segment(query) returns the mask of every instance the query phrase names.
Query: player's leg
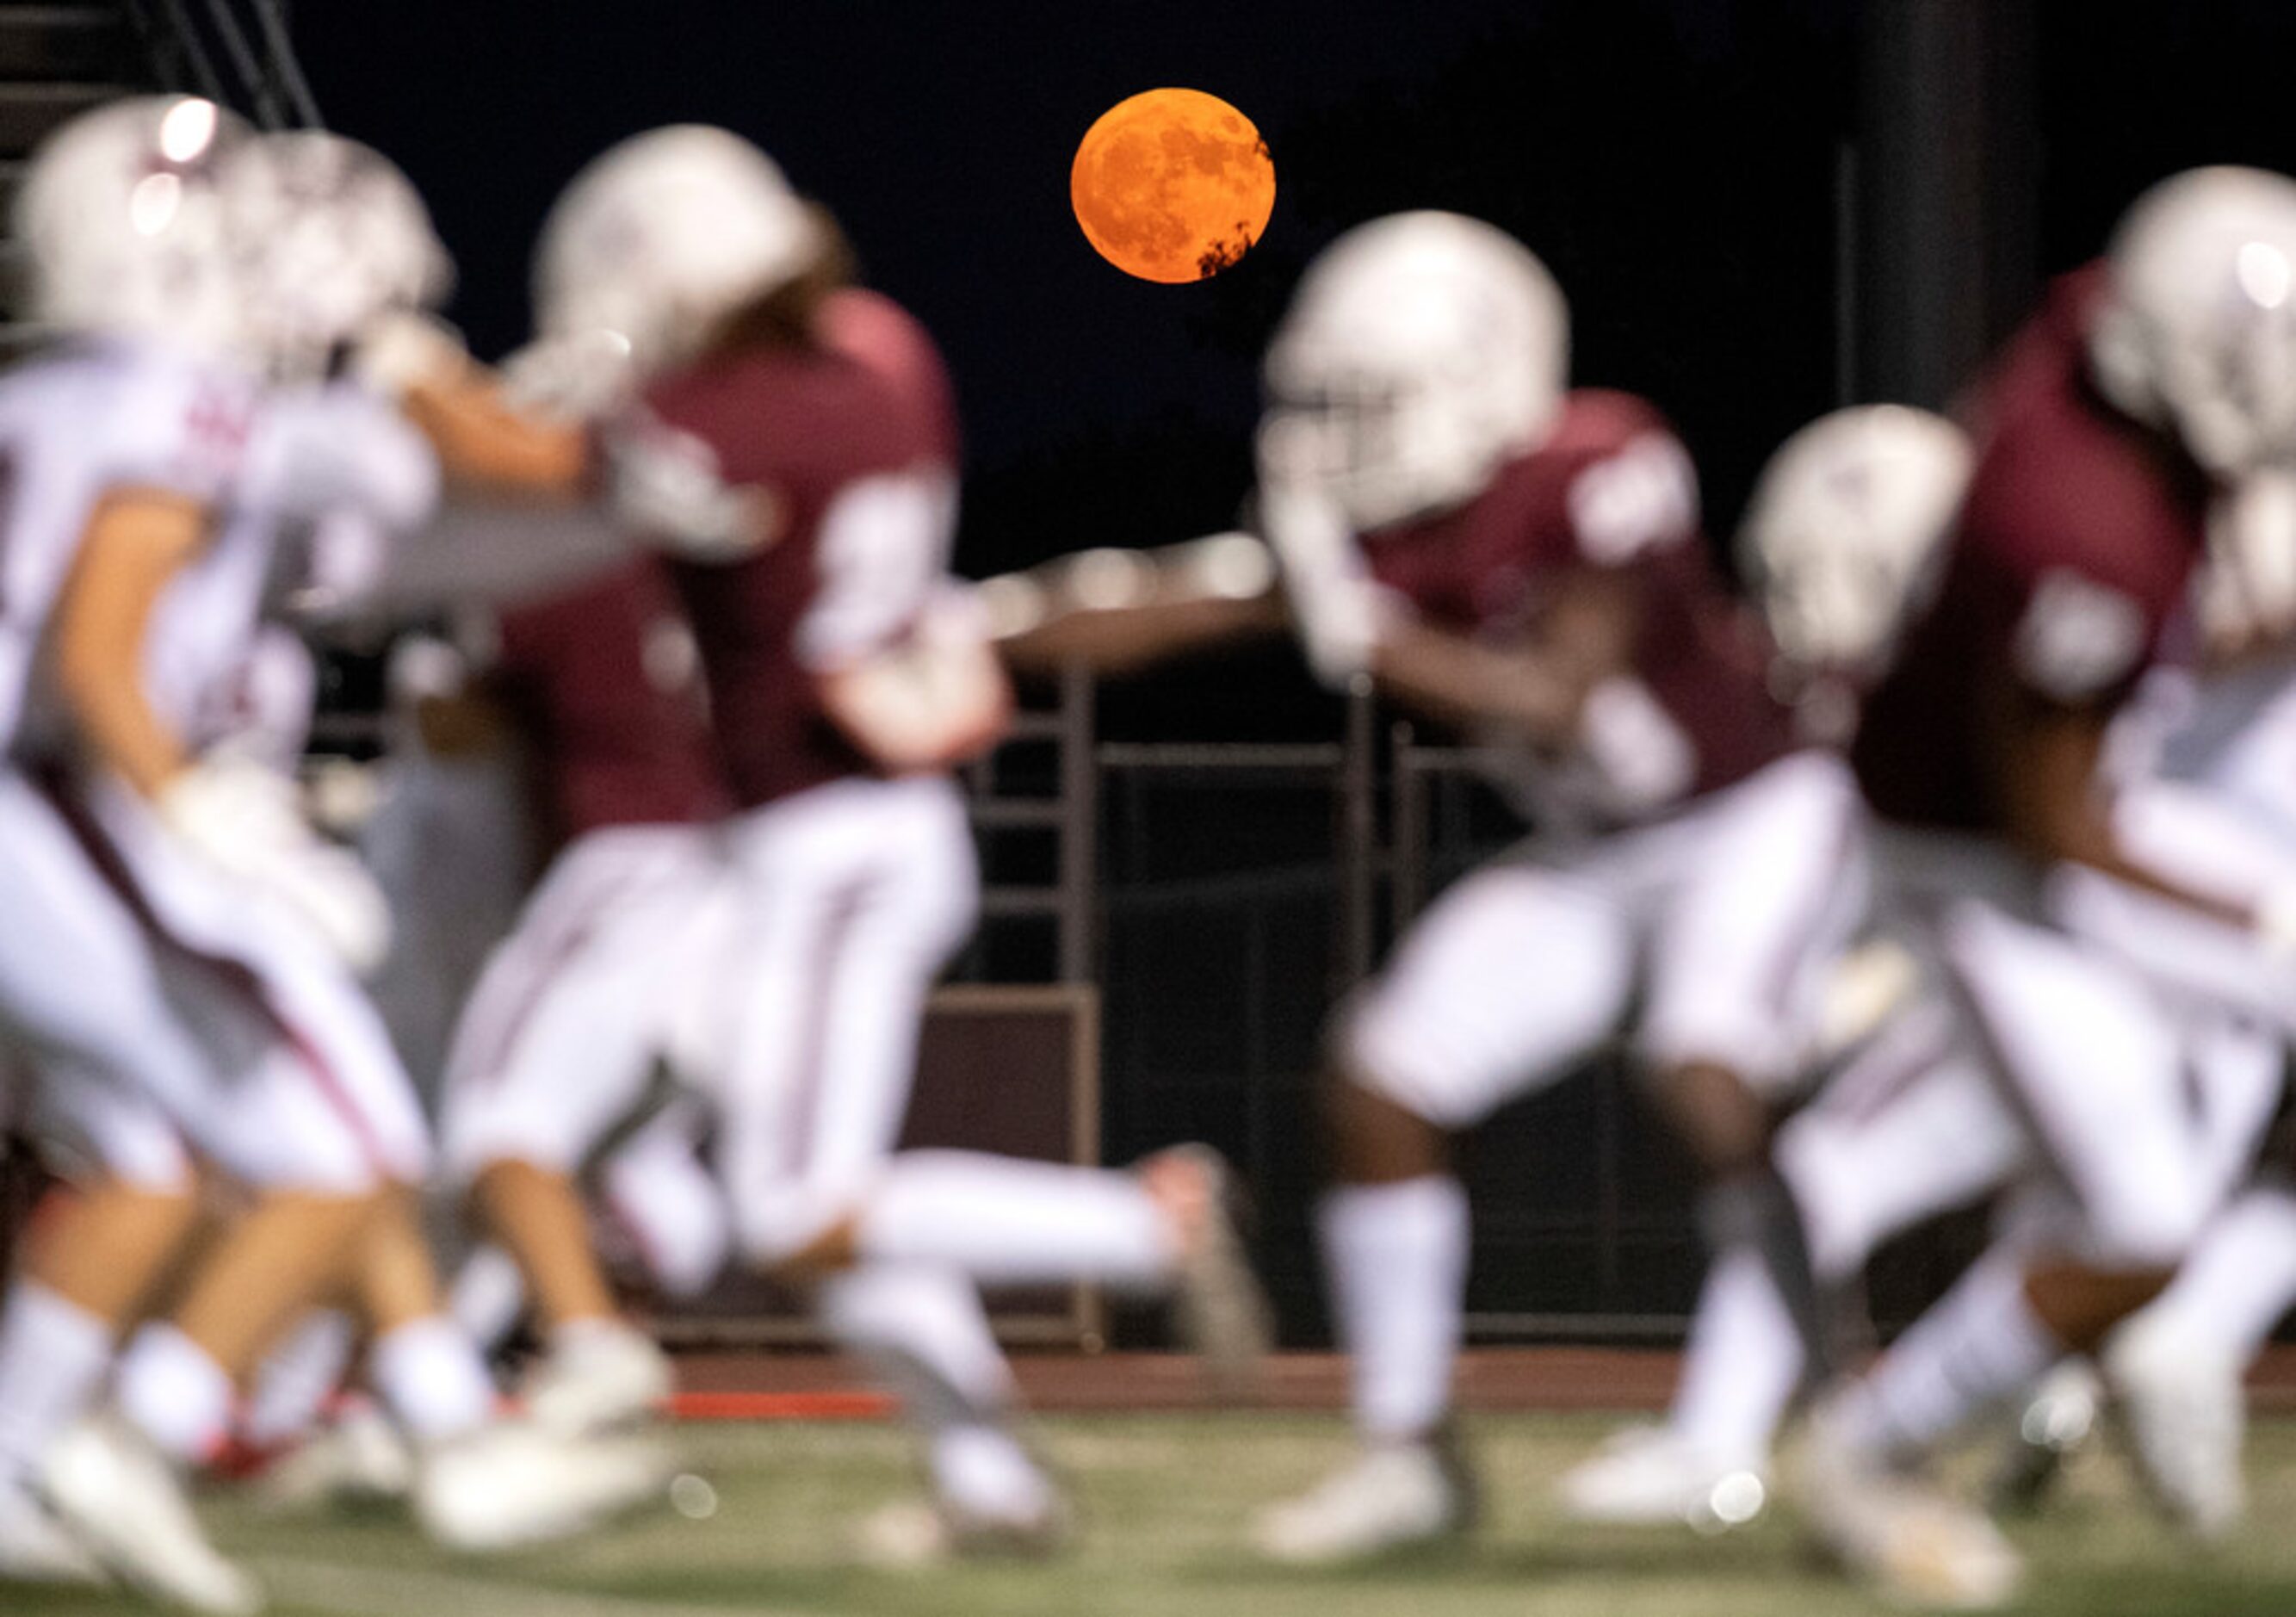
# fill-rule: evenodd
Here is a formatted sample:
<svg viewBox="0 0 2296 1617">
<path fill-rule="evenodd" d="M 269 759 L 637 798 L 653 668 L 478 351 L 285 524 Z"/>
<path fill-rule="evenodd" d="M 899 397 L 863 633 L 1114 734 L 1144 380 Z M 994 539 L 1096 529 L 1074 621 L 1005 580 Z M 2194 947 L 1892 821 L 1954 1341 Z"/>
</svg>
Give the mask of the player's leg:
<svg viewBox="0 0 2296 1617">
<path fill-rule="evenodd" d="M 665 1035 L 665 1012 L 682 971 L 699 967 L 684 945 L 719 877 L 718 866 L 691 832 L 649 828 L 599 833 L 568 849 L 545 879 L 512 936 L 495 954 L 457 1034 L 447 1081 L 444 1146 L 451 1183 L 463 1186 L 485 1231 L 516 1260 L 546 1345 L 526 1393 L 537 1417 L 572 1432 L 603 1430 L 641 1418 L 670 1391 L 669 1366 L 656 1346 L 624 1319 L 592 1243 L 588 1213 L 577 1176 L 615 1129 L 640 1112 Z"/>
<path fill-rule="evenodd" d="M 1864 868 L 1856 790 L 1838 760 L 1813 753 L 1780 761 L 1653 836 L 1626 840 L 1616 856 L 1622 881 L 1660 883 L 1639 1047 L 1660 1111 L 1691 1147 L 1706 1177 L 1698 1212 L 1713 1258 L 1673 1418 L 1665 1426 L 1630 1428 L 1562 1482 L 1566 1507 L 1596 1520 L 1687 1520 L 1706 1530 L 1749 1520 L 1764 1502 L 1769 1434 L 1784 1404 L 1825 1346 L 1803 1209 L 1771 1161 L 1771 1128 L 1779 1103 L 1813 1063 L 1824 986 L 1863 903 Z"/>
<path fill-rule="evenodd" d="M 2023 1131 L 1978 1062 L 1957 1044 L 1954 1016 L 1941 1002 L 1912 1005 L 1858 1053 L 1811 1104 L 1782 1128 L 1775 1149 L 1780 1171 L 1801 1215 L 1820 1288 L 1835 1292 L 1854 1278 L 1880 1244 L 1929 1219 L 1973 1202 L 2011 1178 L 2029 1156 Z M 1613 1448 L 1565 1476 L 1565 1505 L 1585 1519 L 1639 1522 L 1684 1521 L 1707 1528 L 1756 1501 L 1742 1477 L 1761 1475 L 1751 1457 L 1765 1457 L 1796 1391 L 1808 1379 L 1804 1346 L 1766 1265 L 1743 1252 L 1715 1263 L 1702 1295 L 1679 1386 L 1665 1426 L 1628 1428 Z"/>
<path fill-rule="evenodd" d="M 0 1577 L 86 1580 L 98 1575 L 94 1561 L 49 1516 L 33 1488 L 38 1463 L 51 1443 L 94 1401 L 118 1341 L 188 1235 L 195 1218 L 193 1172 L 174 1129 L 148 1103 L 88 1073 L 65 1074 L 53 1068 L 37 1081 L 30 1126 L 37 1137 L 55 1143 L 82 1170 L 71 1190 L 57 1194 L 29 1231 L 17 1255 L 17 1272 L 0 1315 Z"/>
<path fill-rule="evenodd" d="M 720 1184 L 700 1159 L 708 1113 L 696 1096 L 680 1094 L 610 1152 L 595 1171 L 598 1197 L 607 1213 L 636 1248 L 652 1284 L 666 1296 L 682 1300 L 700 1296 L 720 1276 L 734 1250 L 731 1218 Z"/>
<path fill-rule="evenodd" d="M 287 915 L 256 904 L 173 844 L 139 803 L 97 787 L 86 837 L 93 857 L 113 859 L 178 976 L 187 1016 L 210 1047 L 216 1081 L 207 1097 L 193 1096 L 184 1126 L 220 1161 L 259 1192 L 255 1206 L 202 1261 L 170 1317 L 146 1326 L 123 1357 L 115 1398 L 117 1418 L 95 1424 L 76 1451 L 71 1514 L 78 1525 L 101 1515 L 104 1478 L 130 1473 L 149 1481 L 212 1449 L 223 1438 L 234 1385 L 243 1384 L 272 1342 L 311 1300 L 347 1289 L 368 1265 L 386 1263 L 373 1243 L 395 1219 L 393 1190 L 419 1182 L 429 1162 L 428 1129 L 373 1008 L 348 972 Z M 404 1345 L 383 1389 L 408 1404 L 394 1412 L 423 1431 L 440 1424 L 430 1391 L 484 1383 L 474 1347 L 447 1328 L 408 1329 L 443 1317 L 426 1252 L 398 1269 L 401 1316 L 382 1321 Z M 515 1485 L 488 1492 L 488 1511 L 467 1531 L 445 1511 L 425 1511 L 433 1531 L 471 1548 L 507 1541 L 524 1528 L 548 1534 L 584 1525 L 599 1471 L 570 1461 L 556 1469 L 498 1467 Z M 472 1470 L 486 1453 L 472 1434 L 438 1440 L 427 1454 L 417 1500 Z M 72 1456 L 60 1454 L 49 1474 L 54 1482 Z M 146 1535 L 119 1549 L 138 1554 Z"/>
<path fill-rule="evenodd" d="M 1007 1429 L 1006 1386 L 972 1290 L 983 1281 L 1026 1284 L 1082 1281 L 1156 1290 L 1219 1268 L 1233 1298 L 1238 1265 L 1213 1194 L 1213 1171 L 1198 1158 L 1170 1158 L 1136 1175 L 946 1152 L 890 1156 L 906 1104 L 918 1031 L 931 980 L 972 925 L 976 882 L 961 806 L 939 786 L 872 791 L 830 820 L 771 811 L 748 829 L 747 871 L 756 884 L 718 1153 L 745 1254 L 776 1273 L 820 1282 L 827 1323 L 879 1364 L 909 1367 L 895 1378 L 928 1438 L 945 1539 L 1041 1542 L 1053 1492 Z M 1216 1308 L 1231 1341 L 1257 1326 Z"/>
<path fill-rule="evenodd" d="M 2069 1191 L 2067 1222 L 1980 1264 L 1902 1338 L 1876 1368 L 1831 1400 L 1814 1424 L 1804 1498 L 1821 1530 L 1845 1556 L 1908 1591 L 1987 1604 L 2005 1597 L 2016 1578 L 2016 1560 L 1984 1522 L 1903 1481 L 1905 1473 L 1973 1417 L 2021 1394 L 2069 1351 L 2091 1351 L 2110 1327 L 2158 1293 L 2196 1235 L 2210 1203 L 2198 1130 L 2185 1105 L 2178 1038 L 2136 979 L 2066 939 L 1966 902 L 1952 910 L 1941 932 L 1946 963 L 2011 1104 L 2021 1113 L 2052 1178 Z"/>
<path fill-rule="evenodd" d="M 1816 1291 L 1803 1216 L 1771 1161 L 1770 1138 L 1777 1105 L 1809 1075 L 1826 977 L 1864 912 L 1866 890 L 1862 808 L 1846 766 L 1829 754 L 1806 753 L 1783 759 L 1715 798 L 1674 830 L 1666 858 L 1678 868 L 1652 926 L 1645 1013 L 1636 1041 L 1660 1109 L 1694 1153 L 1705 1178 L 1697 1211 L 1709 1251 L 1718 1258 L 1743 1255 L 1767 1273 L 1802 1340 L 1804 1352 L 1822 1369 L 1832 1343 Z"/>
<path fill-rule="evenodd" d="M 1446 1441 L 1452 1363 L 1459 1342 L 1470 1239 L 1467 1197 L 1450 1164 L 1449 1138 L 1508 1098 L 1565 1070 L 1617 1025 L 1633 985 L 1636 950 L 1626 915 L 1567 875 L 1505 864 L 1471 876 L 1447 892 L 1408 935 L 1391 965 L 1340 1022 L 1324 1102 L 1336 1181 L 1316 1211 L 1337 1333 L 1351 1361 L 1351 1405 L 1365 1457 L 1316 1490 L 1263 1517 L 1258 1537 L 1267 1553 L 1292 1560 L 1341 1559 L 1456 1531 L 1470 1513 L 1466 1482 Z"/>
<path fill-rule="evenodd" d="M 2204 1232 L 2194 1252 L 2163 1295 L 2122 1327 L 2123 1333 L 2141 1328 L 2178 1344 L 2180 1350 L 2244 1367 L 2269 1339 L 2273 1330 L 2296 1303 L 2296 1190 L 2283 1170 L 2274 1169 L 2259 1176 Z"/>
<path fill-rule="evenodd" d="M 2162 1295 L 2113 1328 L 2097 1358 L 2115 1415 L 2152 1494 L 2177 1523 L 2202 1539 L 2219 1538 L 2236 1525 L 2246 1507 L 2242 1458 L 2246 1423 L 2244 1370 L 2296 1295 L 2296 1200 L 2284 1183 L 2269 1174 L 2247 1185 L 2210 1224 Z M 2263 1108 L 2255 1102 L 2279 1090 L 2283 1054 L 2277 1040 L 2237 1029 L 2194 1054 L 2203 1113 L 2232 1112 L 2234 1131 L 2208 1153 L 2215 1177 L 2247 1178 L 2226 1170 L 2251 1160 Z M 2211 1104 L 2231 1092 L 2230 1106 Z"/>
</svg>

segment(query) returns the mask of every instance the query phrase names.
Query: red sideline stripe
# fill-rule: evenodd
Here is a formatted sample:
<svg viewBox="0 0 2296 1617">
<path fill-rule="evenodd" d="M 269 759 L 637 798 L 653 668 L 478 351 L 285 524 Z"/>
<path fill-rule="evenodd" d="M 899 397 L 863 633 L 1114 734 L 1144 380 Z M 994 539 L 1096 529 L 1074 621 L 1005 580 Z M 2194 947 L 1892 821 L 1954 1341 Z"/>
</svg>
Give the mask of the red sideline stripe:
<svg viewBox="0 0 2296 1617">
<path fill-rule="evenodd" d="M 855 1420 L 884 1418 L 895 1412 L 895 1400 L 885 1394 L 865 1391 L 769 1392 L 686 1392 L 675 1395 L 668 1405 L 673 1416 L 682 1421 Z"/>
</svg>

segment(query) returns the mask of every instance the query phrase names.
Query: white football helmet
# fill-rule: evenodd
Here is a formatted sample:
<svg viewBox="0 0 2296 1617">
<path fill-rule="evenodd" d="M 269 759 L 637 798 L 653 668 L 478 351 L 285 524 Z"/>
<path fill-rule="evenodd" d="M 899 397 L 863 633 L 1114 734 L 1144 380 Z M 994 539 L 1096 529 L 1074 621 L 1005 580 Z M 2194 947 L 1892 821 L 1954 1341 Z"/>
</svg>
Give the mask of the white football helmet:
<svg viewBox="0 0 2296 1617">
<path fill-rule="evenodd" d="M 284 377 L 323 375 L 336 351 L 370 330 L 388 313 L 430 308 L 443 299 L 452 283 L 453 265 L 413 184 L 389 159 L 362 144 L 326 132 L 299 130 L 263 135 L 248 143 L 224 165 L 222 182 L 230 229 L 242 259 L 250 327 L 266 360 Z"/>
<path fill-rule="evenodd" d="M 566 188 L 545 222 L 537 253 L 534 290 L 537 336 L 547 340 L 605 330 L 624 337 L 636 374 L 651 374 L 691 357 L 716 324 L 750 300 L 767 294 L 806 270 L 824 245 L 814 217 L 769 157 L 744 139 L 719 127 L 685 124 L 657 129 L 626 140 L 590 162 Z"/>
<path fill-rule="evenodd" d="M 1839 409 L 1802 428 L 1775 452 L 1761 474 L 1737 538 L 1740 569 L 1755 589 L 1779 651 L 1804 670 L 1862 677 L 1880 672 L 1901 626 L 1930 587 L 1972 469 L 1973 453 L 1963 431 L 1940 415 L 1906 406 L 1884 405 Z"/>
<path fill-rule="evenodd" d="M 242 297 L 228 242 L 217 176 L 222 163 L 250 135 L 242 119 L 209 102 L 194 97 L 148 96 L 115 101 L 76 117 L 48 135 L 34 152 L 14 205 L 14 233 L 28 245 L 30 267 L 25 308 L 29 318 L 62 331 L 152 339 L 206 356 L 237 352 L 244 341 Z"/>
<path fill-rule="evenodd" d="M 2133 417 L 2175 433 L 2206 472 L 2225 480 L 2269 463 L 2296 459 L 2296 180 L 2263 169 L 2215 166 L 2186 171 L 2152 186 L 2123 216 L 2108 250 L 2110 292 L 2088 335 L 2093 373 L 2106 397 Z"/>
<path fill-rule="evenodd" d="M 1441 211 L 1414 211 L 1381 218 L 1342 234 L 1310 265 L 1268 349 L 1264 373 L 1268 405 L 1259 442 L 1262 480 L 1316 488 L 1361 533 L 1460 505 L 1480 492 L 1500 464 L 1533 447 L 1553 426 L 1568 374 L 1568 313 L 1562 292 L 1538 258 L 1502 231 L 1475 219 Z"/>
</svg>

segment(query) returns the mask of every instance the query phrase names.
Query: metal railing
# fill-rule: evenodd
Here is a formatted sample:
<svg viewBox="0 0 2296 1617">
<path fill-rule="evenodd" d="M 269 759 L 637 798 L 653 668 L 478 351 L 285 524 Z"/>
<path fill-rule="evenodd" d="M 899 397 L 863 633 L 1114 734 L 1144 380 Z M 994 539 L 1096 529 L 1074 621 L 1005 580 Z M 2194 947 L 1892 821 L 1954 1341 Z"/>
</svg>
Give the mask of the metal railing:
<svg viewBox="0 0 2296 1617">
<path fill-rule="evenodd" d="M 203 96 L 240 111 L 265 129 L 324 127 L 320 111 L 293 46 L 287 0 L 127 0 L 127 11 L 142 37 L 161 87 Z"/>
</svg>

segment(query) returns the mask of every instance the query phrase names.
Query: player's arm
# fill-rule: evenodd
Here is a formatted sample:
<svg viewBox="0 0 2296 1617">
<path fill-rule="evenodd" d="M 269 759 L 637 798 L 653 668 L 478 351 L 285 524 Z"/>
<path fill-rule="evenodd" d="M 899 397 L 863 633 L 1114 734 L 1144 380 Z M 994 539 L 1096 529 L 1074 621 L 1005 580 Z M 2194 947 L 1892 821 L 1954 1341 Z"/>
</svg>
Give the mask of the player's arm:
<svg viewBox="0 0 2296 1617">
<path fill-rule="evenodd" d="M 1589 701 L 1607 681 L 1630 673 L 1640 615 L 1636 582 L 1626 575 L 1589 570 L 1578 572 L 1548 609 L 1537 633 L 1500 644 L 1474 639 L 1410 618 L 1387 624 L 1372 647 L 1367 670 L 1382 693 L 1431 717 L 1469 729 L 1497 730 L 1542 746 L 1563 747 L 1578 739 Z"/>
<path fill-rule="evenodd" d="M 191 762 L 186 746 L 153 709 L 144 690 L 143 660 L 147 627 L 167 584 L 199 555 L 209 541 L 212 520 L 207 507 L 187 497 L 161 490 L 115 489 L 101 499 L 89 521 L 58 605 L 53 656 L 53 677 L 83 739 L 102 762 L 146 797 L 157 797 Z"/>
<path fill-rule="evenodd" d="M 593 441 L 584 427 L 523 414 L 507 403 L 499 382 L 485 369 L 472 365 L 455 373 L 423 378 L 406 387 L 400 403 L 409 420 L 431 441 L 448 484 L 456 490 L 554 504 L 576 504 L 587 497 L 593 483 Z"/>
<path fill-rule="evenodd" d="M 842 735 L 881 768 L 896 775 L 939 773 L 982 755 L 1001 740 L 1010 723 L 1013 702 L 1010 682 L 988 638 L 974 628 L 923 624 L 916 632 L 869 656 L 816 676 L 822 707 Z"/>
<path fill-rule="evenodd" d="M 473 360 L 453 332 L 425 316 L 382 323 L 352 358 L 353 369 L 373 390 L 397 401 L 408 420 L 430 439 L 449 488 L 497 497 L 570 505 L 587 497 L 594 484 L 592 439 L 585 427 L 513 406 L 496 373 Z"/>
<path fill-rule="evenodd" d="M 1128 674 L 1173 658 L 1287 632 L 1291 621 L 1264 544 L 1237 532 L 1144 552 L 1102 549 L 1063 557 L 1027 571 L 988 579 L 978 588 L 998 653 L 1009 668 L 1024 673 L 1048 673 L 1078 666 L 1101 675 Z"/>
<path fill-rule="evenodd" d="M 2079 864 L 2237 927 L 2253 930 L 2262 920 L 2257 912 L 2218 895 L 2201 892 L 2149 866 L 2128 849 L 2115 828 L 2100 768 L 2112 713 L 2109 708 L 2062 706 L 2030 692 L 2021 692 L 1988 716 L 1988 743 L 2006 831 L 2013 845 L 2041 865 Z"/>
</svg>

